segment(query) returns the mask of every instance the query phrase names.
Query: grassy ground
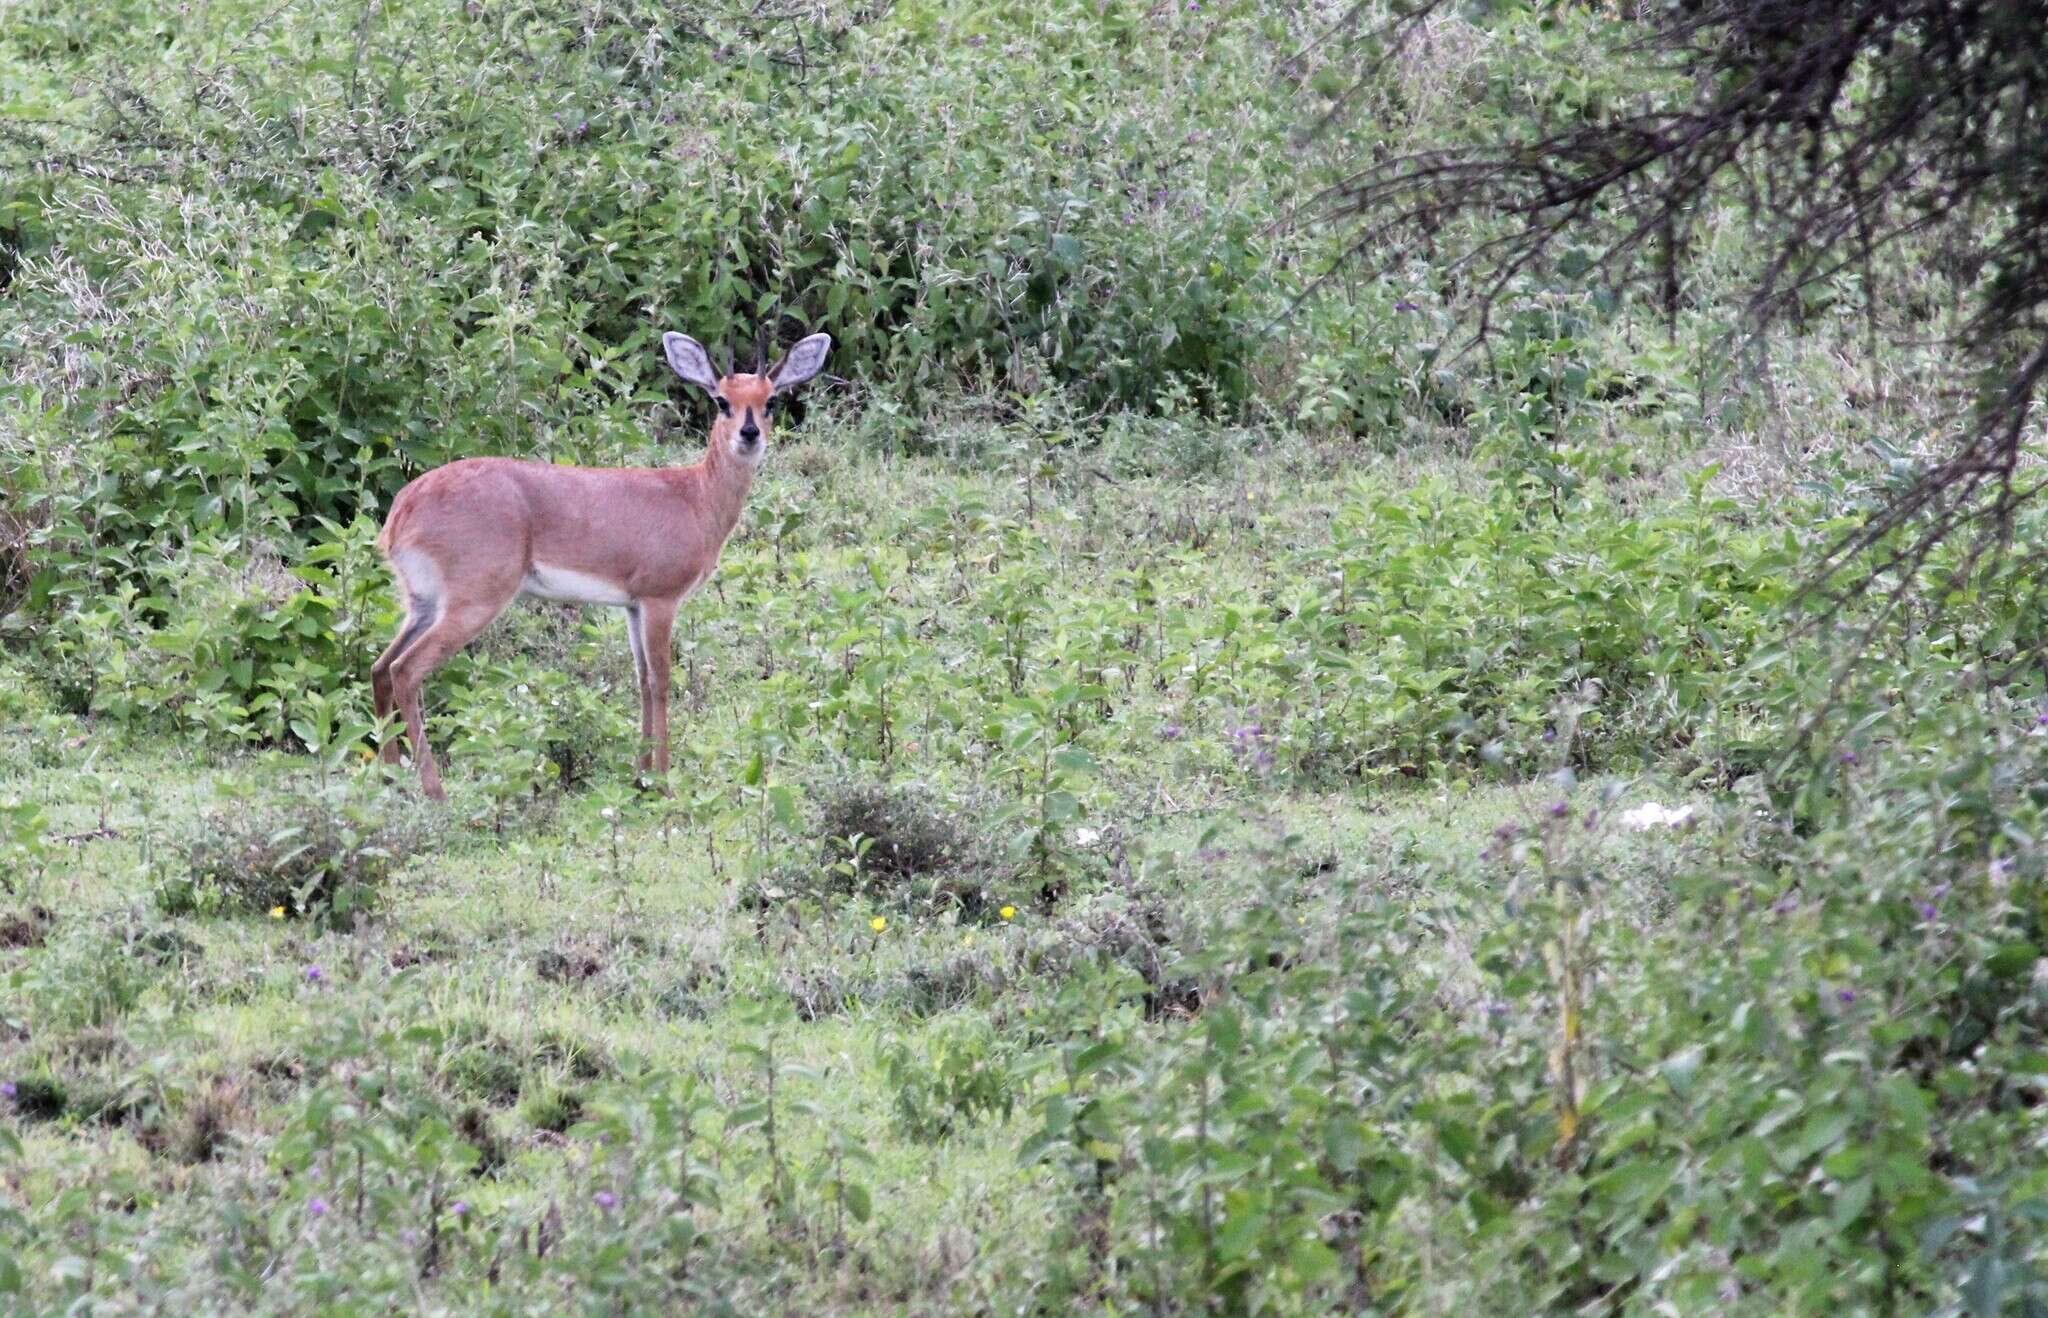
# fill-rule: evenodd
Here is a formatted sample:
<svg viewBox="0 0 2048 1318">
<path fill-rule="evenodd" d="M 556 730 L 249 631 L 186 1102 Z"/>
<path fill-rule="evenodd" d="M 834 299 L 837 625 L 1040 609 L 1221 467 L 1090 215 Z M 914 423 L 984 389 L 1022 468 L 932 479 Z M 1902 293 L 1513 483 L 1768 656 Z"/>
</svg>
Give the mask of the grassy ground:
<svg viewBox="0 0 2048 1318">
<path fill-rule="evenodd" d="M 1283 828 L 1315 877 L 1292 914 L 1326 932 L 1364 888 L 1399 894 L 1423 921 L 1449 914 L 1432 954 L 1455 960 L 1485 931 L 1471 916 L 1488 895 L 1470 857 L 1497 825 L 1523 816 L 1527 798 L 1509 787 L 1275 796 L 1153 820 L 1127 837 L 1165 872 L 1138 895 L 1113 883 L 1050 907 L 1020 892 L 1015 917 L 986 926 L 900 916 L 875 933 L 868 903 L 766 913 L 746 908 L 732 861 L 715 870 L 695 831 L 645 822 L 615 830 L 584 800 L 508 844 L 472 833 L 400 868 L 384 916 L 362 931 L 324 934 L 296 922 L 245 916 L 167 921 L 151 905 L 149 857 L 204 813 L 289 769 L 269 759 L 208 768 L 156 751 L 92 755 L 80 746 L 54 767 L 7 779 L 4 792 L 33 786 L 58 834 L 74 835 L 32 900 L 56 913 L 36 946 L 0 954 L 31 991 L 98 957 L 128 960 L 121 999 L 67 1006 L 68 1025 L 35 1030 L 7 1048 L 9 1074 L 61 1073 L 72 1106 L 61 1120 L 22 1124 L 25 1152 L 8 1177 L 15 1203 L 34 1205 L 125 1170 L 155 1191 L 159 1212 L 270 1177 L 270 1151 L 309 1077 L 306 1054 L 340 1028 L 385 1036 L 384 1061 L 456 1114 L 477 1110 L 505 1165 L 446 1192 L 483 1220 L 543 1216 L 549 1204 L 601 1218 L 587 1202 L 609 1155 L 591 1139 L 549 1128 L 576 1115 L 566 1103 L 602 1104 L 619 1068 L 697 1075 L 721 1107 L 734 1111 L 767 1092 L 759 1046 L 774 1047 L 787 1161 L 816 1165 L 829 1130 L 865 1151 L 873 1220 L 846 1229 L 858 1269 L 818 1268 L 797 1290 L 830 1305 L 983 1302 L 1017 1287 L 1014 1264 L 1056 1233 L 1066 1207 L 1047 1169 L 1019 1165 L 1029 1102 L 1057 1078 L 1021 1065 L 1008 1081 L 1011 1113 L 990 1112 L 935 1140 L 901 1126 L 886 1055 L 897 1044 L 922 1057 L 962 1033 L 1020 1042 L 1062 948 L 1160 905 L 1174 933 L 1223 908 L 1258 899 L 1262 867 L 1251 858 Z M 702 1214 L 701 1230 L 742 1254 L 782 1251 L 758 1198 L 768 1180 L 758 1148 L 718 1145 L 711 1155 L 729 1189 L 725 1209 Z M 218 1114 L 219 1143 L 198 1149 L 194 1107 Z M 1649 848 L 1616 840 L 1615 859 L 1633 857 L 1653 883 Z M 166 1253 L 151 1265 L 166 1280 L 187 1264 Z M 348 1196 L 346 1168 L 332 1169 L 331 1201 Z M 148 1113 L 159 1104 L 188 1114 L 161 1127 Z M 1179 950 L 1161 939 L 1170 975 Z"/>
<path fill-rule="evenodd" d="M 441 1304 L 523 1230 L 587 1239 L 598 1278 L 609 1248 L 667 1254 L 625 1226 L 642 1181 L 620 1164 L 645 1155 L 700 1160 L 706 1199 L 687 1215 L 727 1300 L 871 1307 L 1025 1303 L 1079 1257 L 1072 1184 L 1052 1165 L 1019 1157 L 1063 1079 L 1053 1046 L 1092 967 L 1121 967 L 1136 1029 L 1163 1042 L 1186 1032 L 1216 974 L 1200 962 L 1211 930 L 1237 913 L 1271 907 L 1335 972 L 1346 923 L 1366 904 L 1406 912 L 1434 982 L 1451 986 L 1512 895 L 1481 857 L 1504 822 L 1536 828 L 1559 788 L 1441 772 L 1321 781 L 1262 762 L 1231 726 L 1249 702 L 1201 695 L 1188 674 L 1209 633 L 1167 625 L 1131 696 L 1089 703 L 1063 748 L 1089 747 L 1073 817 L 1052 824 L 1017 805 L 1036 753 L 955 705 L 974 697 L 1006 711 L 1007 649 L 970 573 L 1023 542 L 1068 619 L 1142 570 L 1185 591 L 1189 615 L 1216 616 L 1311 556 L 1350 492 L 1438 487 L 1430 469 L 1310 451 L 1255 457 L 1225 480 L 1105 452 L 1030 493 L 996 464 L 852 458 L 813 443 L 783 452 L 728 560 L 725 592 L 708 591 L 686 610 L 680 768 L 671 798 L 628 788 L 630 682 L 619 624 L 522 606 L 447 683 L 429 724 L 454 756 L 445 811 L 377 782 L 352 753 L 224 755 L 120 738 L 38 703 L 19 707 L 0 790 L 40 804 L 48 850 L 4 899 L 18 922 L 0 961 L 12 990 L 0 1069 L 18 1085 L 5 1186 L 33 1295 L 91 1266 L 104 1217 L 63 1218 L 66 1194 L 135 1205 L 129 1271 L 92 1283 L 103 1295 L 225 1303 L 247 1267 L 297 1274 L 311 1295 L 357 1293 L 387 1271 Z M 976 854 L 975 864 L 832 885 L 821 816 L 843 792 L 872 783 L 936 807 L 921 820 Z M 898 724 L 812 718 L 757 772 L 748 765 L 774 701 L 846 699 L 830 688 L 864 610 L 902 619 Z M 549 761 L 521 739 L 462 743 L 464 710 L 495 718 L 556 666 L 611 720 L 577 725 L 587 782 L 567 794 L 493 771 Z M 363 845 L 400 851 L 371 917 L 341 929 L 254 884 L 299 844 L 268 829 L 341 820 L 309 845 L 361 859 Z M 1681 842 L 1605 829 L 1587 836 L 1619 874 L 1617 909 L 1651 921 Z M 700 1136 L 679 1142 L 636 1127 L 680 1083 L 702 1107 Z M 1604 776 L 1569 792 L 1575 820 L 1608 797 L 1673 799 L 1675 787 Z M 1074 663 L 1078 643 L 1057 620 L 1023 646 L 1033 673 Z M 188 880 L 226 836 L 232 861 L 195 895 Z M 402 1202 L 359 1204 L 381 1158 Z M 228 1239 L 258 1233 L 261 1260 L 228 1265 Z M 1005 849 L 1035 819 L 1050 851 Z M 800 530 L 771 535 L 777 509 L 800 511 Z M 507 1288 L 515 1307 L 548 1290 Z"/>
</svg>

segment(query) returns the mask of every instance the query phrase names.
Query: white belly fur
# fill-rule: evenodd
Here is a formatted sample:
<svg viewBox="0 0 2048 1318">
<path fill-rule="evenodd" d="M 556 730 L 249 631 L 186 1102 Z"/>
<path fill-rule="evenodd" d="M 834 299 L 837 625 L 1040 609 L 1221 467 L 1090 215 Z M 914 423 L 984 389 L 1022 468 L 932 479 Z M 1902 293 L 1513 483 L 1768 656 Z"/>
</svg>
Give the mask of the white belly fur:
<svg viewBox="0 0 2048 1318">
<path fill-rule="evenodd" d="M 619 584 L 602 578 L 537 562 L 529 570 L 521 585 L 521 594 L 559 602 L 596 605 L 625 606 L 632 600 Z"/>
</svg>

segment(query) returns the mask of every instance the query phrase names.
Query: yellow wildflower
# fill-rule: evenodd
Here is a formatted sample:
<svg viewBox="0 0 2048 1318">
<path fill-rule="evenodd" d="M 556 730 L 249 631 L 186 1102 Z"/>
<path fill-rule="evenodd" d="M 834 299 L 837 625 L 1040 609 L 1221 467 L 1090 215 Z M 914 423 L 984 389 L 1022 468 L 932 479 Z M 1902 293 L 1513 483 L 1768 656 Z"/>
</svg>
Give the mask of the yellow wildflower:
<svg viewBox="0 0 2048 1318">
<path fill-rule="evenodd" d="M 270 909 L 270 918 L 277 920 L 285 919 L 286 914 L 285 906 L 279 905 Z"/>
<path fill-rule="evenodd" d="M 1005 905 L 999 909 L 1000 918 L 1005 921 L 1009 921 L 1013 919 L 1016 913 L 1016 908 L 1012 905 Z"/>
<path fill-rule="evenodd" d="M 878 934 L 884 931 L 887 927 L 887 921 L 885 917 L 879 916 L 875 916 L 870 923 L 871 929 Z"/>
</svg>

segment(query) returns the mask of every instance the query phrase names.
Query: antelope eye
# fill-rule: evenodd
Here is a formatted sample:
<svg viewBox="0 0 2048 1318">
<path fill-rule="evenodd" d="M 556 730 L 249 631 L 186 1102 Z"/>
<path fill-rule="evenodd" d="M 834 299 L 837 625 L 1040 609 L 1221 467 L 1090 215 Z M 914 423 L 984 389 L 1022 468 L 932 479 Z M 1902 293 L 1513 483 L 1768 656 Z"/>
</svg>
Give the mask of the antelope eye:
<svg viewBox="0 0 2048 1318">
<path fill-rule="evenodd" d="M 729 402 L 725 397 L 714 395 L 714 400 L 721 415 L 727 416 L 731 416 L 731 407 Z"/>
<path fill-rule="evenodd" d="M 778 409 L 777 400 L 774 396 L 770 396 L 762 405 L 762 410 L 765 415 L 774 415 Z"/>
</svg>

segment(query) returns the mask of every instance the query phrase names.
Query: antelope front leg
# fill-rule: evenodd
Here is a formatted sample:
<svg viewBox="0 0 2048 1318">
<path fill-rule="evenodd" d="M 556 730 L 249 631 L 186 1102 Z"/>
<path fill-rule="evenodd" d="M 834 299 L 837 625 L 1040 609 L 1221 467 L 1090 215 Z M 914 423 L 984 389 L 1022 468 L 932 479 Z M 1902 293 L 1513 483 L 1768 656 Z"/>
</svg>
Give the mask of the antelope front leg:
<svg viewBox="0 0 2048 1318">
<path fill-rule="evenodd" d="M 667 778 L 670 762 L 668 702 L 671 684 L 672 657 L 671 634 L 678 601 L 649 601 L 642 604 L 644 641 L 643 647 L 648 669 L 648 698 L 654 737 L 654 771 L 663 791 L 668 791 Z"/>
</svg>

